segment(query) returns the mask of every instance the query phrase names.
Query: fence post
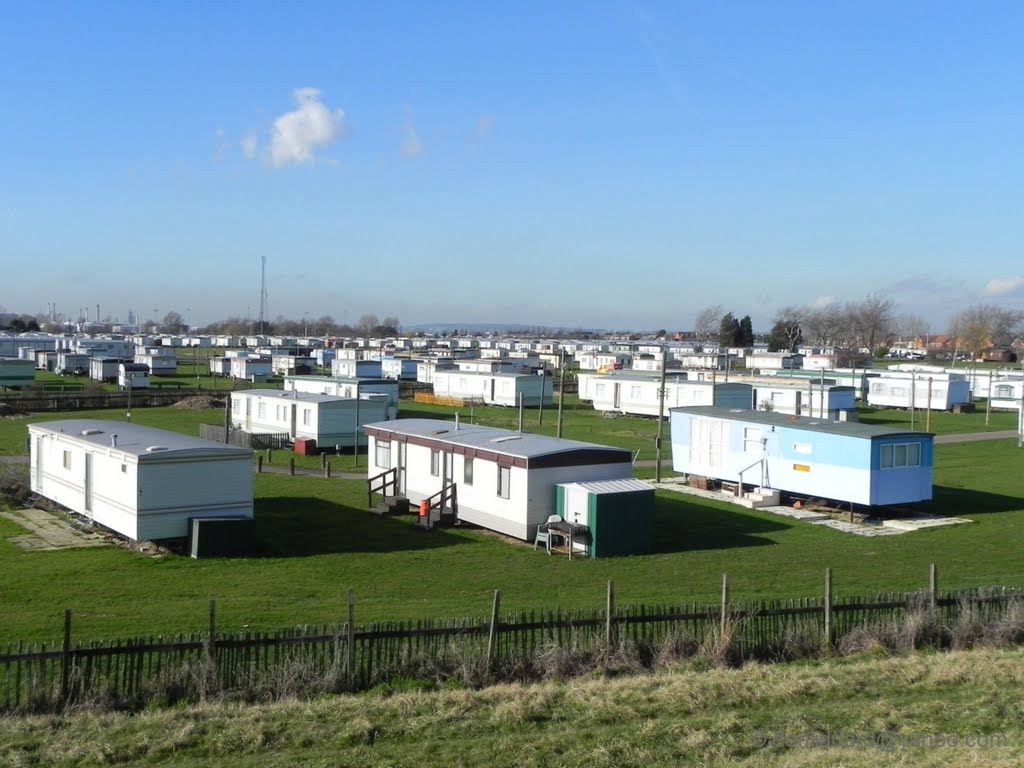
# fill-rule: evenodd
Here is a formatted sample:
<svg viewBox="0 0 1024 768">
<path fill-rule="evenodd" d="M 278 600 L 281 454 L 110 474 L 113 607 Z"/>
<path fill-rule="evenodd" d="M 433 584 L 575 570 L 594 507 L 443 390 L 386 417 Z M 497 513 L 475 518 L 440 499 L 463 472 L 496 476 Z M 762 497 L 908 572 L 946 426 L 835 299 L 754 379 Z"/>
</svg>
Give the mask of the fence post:
<svg viewBox="0 0 1024 768">
<path fill-rule="evenodd" d="M 496 648 L 498 617 L 500 602 L 500 590 L 495 590 L 494 592 L 489 629 L 487 652 L 487 664 L 488 674 L 491 671 Z"/>
<path fill-rule="evenodd" d="M 330 462 L 325 462 L 324 467 L 324 474 L 325 478 L 330 479 L 331 475 L 331 466 Z"/>
<path fill-rule="evenodd" d="M 826 568 L 825 573 L 824 615 L 824 642 L 826 651 L 831 649 L 833 640 L 832 615 L 832 573 L 831 568 Z"/>
<path fill-rule="evenodd" d="M 349 684 L 351 686 L 355 678 L 354 662 L 355 658 L 354 647 L 354 594 L 352 588 L 347 591 L 347 608 L 348 606 L 346 629 L 346 672 Z"/>
<path fill-rule="evenodd" d="M 325 453 L 320 453 L 320 457 L 321 467 L 323 469 L 325 469 L 327 465 L 327 457 Z"/>
<path fill-rule="evenodd" d="M 724 637 L 727 630 L 729 618 L 729 605 L 730 601 L 728 577 L 727 574 L 723 574 L 722 579 L 721 604 L 720 615 L 720 634 Z"/>
<path fill-rule="evenodd" d="M 263 463 L 263 455 L 257 455 L 257 473 L 262 473 Z"/>
<path fill-rule="evenodd" d="M 614 582 L 610 578 L 607 583 L 606 606 L 606 615 L 605 638 L 606 645 L 610 648 L 614 640 Z"/>
<path fill-rule="evenodd" d="M 266 450 L 266 460 L 267 464 L 272 464 L 272 449 L 268 447 Z"/>
<path fill-rule="evenodd" d="M 207 649 L 207 658 L 208 663 L 207 676 L 207 690 L 215 690 L 217 682 L 217 662 L 216 639 L 216 603 L 215 598 L 210 598 L 209 605 L 209 631 Z"/>
<path fill-rule="evenodd" d="M 295 471 L 295 461 L 294 457 L 289 457 L 289 475 L 294 477 Z"/>
<path fill-rule="evenodd" d="M 62 706 L 68 706 L 70 695 L 71 653 L 71 621 L 72 613 L 70 609 L 65 609 L 64 614 L 64 632 L 62 648 L 61 681 L 61 702 Z"/>
<path fill-rule="evenodd" d="M 931 609 L 933 610 L 937 607 L 938 593 L 938 575 L 936 563 L 931 563 L 929 570 L 929 600 Z"/>
</svg>

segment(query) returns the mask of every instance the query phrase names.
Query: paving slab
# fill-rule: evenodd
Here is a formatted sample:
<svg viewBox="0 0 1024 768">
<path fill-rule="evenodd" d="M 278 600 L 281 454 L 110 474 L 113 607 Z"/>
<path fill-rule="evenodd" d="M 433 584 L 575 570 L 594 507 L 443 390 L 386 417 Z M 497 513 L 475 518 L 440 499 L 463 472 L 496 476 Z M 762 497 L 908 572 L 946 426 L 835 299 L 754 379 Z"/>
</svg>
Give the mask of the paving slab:
<svg viewBox="0 0 1024 768">
<path fill-rule="evenodd" d="M 8 541 L 27 551 L 50 551 L 75 548 L 103 546 L 108 543 L 103 535 L 78 530 L 64 517 L 39 509 L 25 508 L 7 512 L 0 512 L 0 516 L 13 522 L 28 532 L 8 537 Z"/>
</svg>

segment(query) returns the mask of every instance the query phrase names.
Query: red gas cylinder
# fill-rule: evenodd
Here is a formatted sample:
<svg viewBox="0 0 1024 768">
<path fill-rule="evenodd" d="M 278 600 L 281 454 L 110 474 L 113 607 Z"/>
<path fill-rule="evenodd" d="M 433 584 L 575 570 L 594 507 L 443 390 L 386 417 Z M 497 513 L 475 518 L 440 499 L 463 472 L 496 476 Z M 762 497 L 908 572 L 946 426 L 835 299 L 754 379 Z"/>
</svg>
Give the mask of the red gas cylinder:
<svg viewBox="0 0 1024 768">
<path fill-rule="evenodd" d="M 419 517 L 427 517 L 429 510 L 429 502 L 426 500 L 421 500 L 419 507 Z"/>
</svg>

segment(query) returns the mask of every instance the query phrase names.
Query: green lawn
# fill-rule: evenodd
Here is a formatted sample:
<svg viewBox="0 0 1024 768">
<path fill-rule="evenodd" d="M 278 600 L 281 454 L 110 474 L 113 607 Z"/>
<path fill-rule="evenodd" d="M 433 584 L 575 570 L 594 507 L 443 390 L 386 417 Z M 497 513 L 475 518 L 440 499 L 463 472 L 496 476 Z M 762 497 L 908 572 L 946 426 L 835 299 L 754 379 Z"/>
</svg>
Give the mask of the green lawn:
<svg viewBox="0 0 1024 768">
<path fill-rule="evenodd" d="M 657 517 L 658 554 L 644 557 L 570 562 L 482 532 L 458 529 L 424 532 L 411 526 L 411 519 L 380 519 L 366 512 L 365 481 L 265 475 L 255 477 L 258 557 L 196 561 L 180 557 L 155 558 L 119 547 L 29 554 L 0 539 L 0 640 L 54 639 L 59 633 L 63 608 L 74 609 L 75 637 L 118 637 L 140 633 L 190 631 L 203 627 L 207 598 L 217 597 L 221 627 L 270 629 L 297 624 L 338 621 L 344 615 L 346 589 L 356 590 L 359 620 L 487 614 L 492 589 L 502 589 L 504 609 L 601 607 L 607 579 L 615 579 L 620 602 L 643 603 L 717 599 L 722 572 L 729 573 L 736 600 L 819 594 L 824 567 L 833 568 L 837 595 L 916 589 L 926 584 L 928 563 L 938 563 L 943 588 L 1024 583 L 1024 562 L 1018 544 L 1024 531 L 1024 493 L 1015 470 L 1024 457 L 1012 439 L 936 446 L 934 511 L 973 518 L 975 524 L 871 540 L 730 505 L 659 491 Z M 656 420 L 601 417 L 572 401 L 565 411 L 565 436 L 641 449 L 641 458 L 652 457 Z M 199 422 L 221 423 L 222 411 L 158 408 L 135 410 L 135 421 L 196 435 Z M 53 413 L 22 419 L 0 419 L 0 454 L 24 454 L 25 423 L 60 417 Z M 510 426 L 519 418 L 516 410 L 478 408 L 462 410 L 462 419 Z M 450 415 L 452 410 L 403 402 L 403 415 Z M 354 456 L 331 457 L 334 472 L 353 471 Z M 953 432 L 969 414 L 936 421 L 936 428 Z M 16 525 L 0 518 L 0 538 L 21 533 Z M 73 413 L 77 417 L 124 418 L 121 413 Z M 545 413 L 542 431 L 553 434 L 555 413 Z M 540 414 L 529 410 L 525 428 L 535 431 Z M 299 466 L 319 466 L 317 458 L 299 458 Z M 285 464 L 285 453 L 275 453 L 274 464 Z M 358 472 L 365 471 L 366 456 L 360 456 Z M 643 468 L 637 474 L 652 477 L 653 469 Z"/>
</svg>

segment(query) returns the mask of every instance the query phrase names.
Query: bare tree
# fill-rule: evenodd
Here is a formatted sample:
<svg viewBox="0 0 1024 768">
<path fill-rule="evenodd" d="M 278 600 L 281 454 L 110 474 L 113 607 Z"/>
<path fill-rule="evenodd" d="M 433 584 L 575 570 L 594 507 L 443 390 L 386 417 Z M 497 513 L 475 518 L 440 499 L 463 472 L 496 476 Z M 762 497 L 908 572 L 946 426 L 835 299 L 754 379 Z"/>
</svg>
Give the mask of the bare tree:
<svg viewBox="0 0 1024 768">
<path fill-rule="evenodd" d="M 805 342 L 822 347 L 843 345 L 844 328 L 843 308 L 837 304 L 830 304 L 822 307 L 809 308 L 803 312 L 801 325 Z"/>
<path fill-rule="evenodd" d="M 368 335 L 379 325 L 379 318 L 374 314 L 368 313 L 362 315 L 358 321 L 357 330 L 361 333 Z"/>
<path fill-rule="evenodd" d="M 893 329 L 904 341 L 911 341 L 919 337 L 923 337 L 930 334 L 930 324 L 922 316 L 911 313 L 903 313 L 896 317 L 893 325 Z"/>
<path fill-rule="evenodd" d="M 710 340 L 718 336 L 723 310 L 721 304 L 707 307 L 699 311 L 695 318 L 694 329 L 694 350 L 700 353 Z"/>
<path fill-rule="evenodd" d="M 956 339 L 956 345 L 977 358 L 985 348 L 996 346 L 1008 346 L 1018 331 L 1024 317 L 1024 313 L 992 305 L 979 304 L 965 308 L 952 317 L 950 325 L 950 335 Z"/>
<path fill-rule="evenodd" d="M 180 313 L 176 311 L 168 311 L 165 315 L 160 325 L 162 333 L 177 334 L 185 332 L 188 327 Z"/>
<path fill-rule="evenodd" d="M 860 344 L 868 349 L 869 353 L 874 354 L 876 346 L 891 329 L 893 302 L 891 298 L 874 292 L 859 302 L 852 303 L 849 307 L 850 317 L 856 327 Z"/>
<path fill-rule="evenodd" d="M 788 306 L 781 309 L 775 314 L 769 340 L 769 351 L 785 351 L 790 352 L 794 351 L 802 339 L 802 325 L 805 313 L 804 309 L 794 306 Z"/>
</svg>

